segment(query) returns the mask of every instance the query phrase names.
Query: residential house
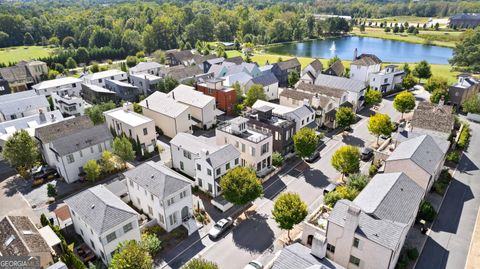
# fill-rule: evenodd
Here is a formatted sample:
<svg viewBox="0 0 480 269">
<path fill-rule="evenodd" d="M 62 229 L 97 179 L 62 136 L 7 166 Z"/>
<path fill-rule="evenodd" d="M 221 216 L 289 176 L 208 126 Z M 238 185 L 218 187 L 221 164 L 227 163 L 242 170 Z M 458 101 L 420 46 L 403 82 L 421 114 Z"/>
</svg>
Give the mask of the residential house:
<svg viewBox="0 0 480 269">
<path fill-rule="evenodd" d="M 399 70 L 397 65 L 387 65 L 384 70 L 375 73 L 371 73 L 369 83 L 371 89 L 385 93 L 401 87 L 401 85 L 405 76 L 405 72 L 403 70 Z"/>
<path fill-rule="evenodd" d="M 270 64 L 269 65 L 267 60 L 267 63 L 267 64 L 263 66 L 259 67 L 259 69 L 262 73 L 263 74 L 272 73 L 271 70 L 273 67 L 274 66 Z"/>
<path fill-rule="evenodd" d="M 296 72 L 300 78 L 301 72 L 301 65 L 297 58 L 293 58 L 288 60 L 275 63 L 272 68 L 271 71 L 275 76 L 279 82 L 279 87 L 288 87 L 288 75 L 292 72 Z"/>
<path fill-rule="evenodd" d="M 235 146 L 241 153 L 240 165 L 253 167 L 259 175 L 265 175 L 271 168 L 272 160 L 271 160 L 273 141 L 273 137 L 271 131 L 265 128 L 256 127 L 248 123 L 248 119 L 242 117 L 238 117 L 224 123 L 216 129 L 216 144 L 221 145 L 230 144 Z"/>
<path fill-rule="evenodd" d="M 238 65 L 242 63 L 243 61 L 244 63 L 244 61 L 243 57 L 239 56 L 235 56 L 235 57 L 226 58 L 225 61 L 228 62 L 234 63 L 234 64 Z"/>
<path fill-rule="evenodd" d="M 99 86 L 92 84 L 81 84 L 82 89 L 81 91 L 81 95 L 85 101 L 91 104 L 98 104 L 111 101 L 115 103 L 119 103 L 119 99 L 116 93 L 114 92 Z"/>
<path fill-rule="evenodd" d="M 347 101 L 351 103 L 354 111 L 358 111 L 362 108 L 364 101 L 364 97 L 367 87 L 367 86 L 364 82 L 347 78 L 341 77 L 331 76 L 322 74 L 318 76 L 315 82 L 315 85 L 332 88 L 333 89 L 346 91 L 348 93 L 347 97 Z"/>
<path fill-rule="evenodd" d="M 214 65 L 213 65 L 209 68 L 208 73 L 213 73 L 214 78 L 224 77 L 232 75 L 243 72 L 253 77 L 256 77 L 261 75 L 262 73 L 259 68 L 257 64 L 253 63 L 249 63 L 243 62 L 239 64 L 236 64 L 232 62 L 225 61 L 220 64 Z"/>
<path fill-rule="evenodd" d="M 361 54 L 360 56 L 356 56 L 357 52 L 357 49 L 355 49 L 355 55 L 350 67 L 350 78 L 352 79 L 361 81 L 368 84 L 373 73 L 377 73 L 380 72 L 381 68 L 382 61 L 375 55 L 371 54 Z M 391 69 L 387 68 L 387 72 Z"/>
<path fill-rule="evenodd" d="M 278 86 L 279 82 L 273 73 L 269 73 L 254 77 L 249 81 L 246 83 L 245 88 L 245 94 L 254 84 L 260 85 L 262 86 L 265 94 L 267 98 L 267 100 L 275 100 L 279 99 L 279 93 Z"/>
<path fill-rule="evenodd" d="M 286 118 L 295 122 L 295 132 L 305 127 L 316 129 L 317 125 L 315 121 L 315 110 L 308 105 L 303 104 L 296 107 L 291 107 L 277 104 L 261 100 L 257 100 L 252 107 L 254 109 L 258 109 L 265 106 L 273 107 L 272 113 L 278 115 L 284 116 Z"/>
<path fill-rule="evenodd" d="M 36 128 L 50 124 L 58 121 L 62 121 L 63 117 L 61 112 L 57 110 L 51 111 L 44 111 L 40 110 L 37 114 L 13 120 L 6 121 L 0 123 L 0 149 L 4 146 L 5 142 L 16 132 L 21 130 L 25 130 L 33 137 Z"/>
<path fill-rule="evenodd" d="M 190 50 L 184 50 L 180 51 L 176 50 L 168 50 L 170 51 L 166 51 L 165 55 L 166 59 L 166 64 L 170 66 L 174 66 L 181 65 L 188 66 L 192 64 L 194 55 L 193 54 Z"/>
<path fill-rule="evenodd" d="M 305 83 L 312 84 L 316 81 L 315 80 L 318 75 L 322 74 L 323 68 L 323 64 L 317 59 L 313 61 L 302 70 L 302 75 L 301 73 L 300 81 L 304 82 Z"/>
<path fill-rule="evenodd" d="M 84 115 L 85 108 L 86 104 L 82 97 L 78 94 L 80 93 L 67 88 L 60 90 L 56 91 L 51 94 L 52 99 L 55 109 L 58 109 L 63 115 L 68 116 L 79 116 Z"/>
<path fill-rule="evenodd" d="M 203 55 L 195 54 L 193 60 L 193 65 L 195 65 L 199 67 L 206 73 L 205 70 L 206 68 L 204 64 L 205 63 L 211 60 L 214 60 L 214 62 L 219 61 L 219 58 L 214 54 Z"/>
<path fill-rule="evenodd" d="M 159 83 L 162 79 L 162 77 L 154 75 L 148 74 L 144 74 L 140 73 L 138 74 L 133 74 L 129 75 L 130 81 L 132 85 L 137 87 L 141 92 L 144 96 L 146 96 L 150 94 L 154 91 L 155 91 L 155 85 Z"/>
<path fill-rule="evenodd" d="M 99 160 L 104 150 L 111 150 L 111 146 L 113 138 L 109 128 L 103 124 L 94 126 L 90 119 L 86 116 L 80 116 L 38 128 L 35 131 L 35 136 L 39 142 L 42 154 L 46 163 L 51 166 L 56 168 L 59 173 L 67 183 L 71 183 L 80 179 L 84 175 L 83 168 L 84 164 L 89 160 Z"/>
<path fill-rule="evenodd" d="M 224 85 L 225 85 L 229 87 L 233 87 L 237 82 L 240 86 L 240 89 L 244 92 L 246 92 L 246 88 L 249 81 L 251 81 L 253 77 L 245 72 L 241 72 L 233 74 L 221 78 L 224 80 Z"/>
<path fill-rule="evenodd" d="M 48 73 L 48 68 L 46 63 L 39 61 L 21 61 L 14 66 L 2 68 L 0 68 L 0 77 L 7 81 L 11 90 L 15 92 L 23 91 L 28 89 L 32 85 L 40 82 L 42 77 L 46 76 Z"/>
<path fill-rule="evenodd" d="M 163 65 L 153 61 L 151 62 L 141 62 L 135 66 L 129 69 L 128 72 L 129 76 L 136 75 L 146 74 L 150 75 L 159 76 L 160 72 L 160 69 L 165 66 Z"/>
<path fill-rule="evenodd" d="M 449 19 L 449 27 L 452 28 L 474 28 L 480 25 L 480 14 L 478 13 L 462 13 L 451 16 Z"/>
<path fill-rule="evenodd" d="M 385 173 L 403 172 L 407 175 L 426 191 L 429 191 L 434 182 L 437 180 L 443 167 L 445 158 L 446 150 L 441 148 L 434 139 L 429 135 L 421 135 L 402 142 L 398 146 L 386 160 L 384 169 Z"/>
<path fill-rule="evenodd" d="M 203 73 L 203 71 L 200 67 L 196 65 L 191 65 L 193 66 L 175 66 L 164 69 L 162 72 L 163 77 L 170 77 L 176 80 L 180 83 L 182 83 L 197 82 L 197 81 L 212 77 L 212 75 L 207 73 L 207 74 Z"/>
<path fill-rule="evenodd" d="M 198 124 L 191 119 L 190 108 L 186 105 L 175 101 L 165 93 L 159 92 L 157 91 L 152 94 L 140 102 L 143 110 L 143 115 L 154 120 L 156 127 L 160 128 L 163 134 L 169 137 L 173 137 L 178 133 L 184 132 L 191 133 L 192 131 L 192 125 Z"/>
<path fill-rule="evenodd" d="M 221 113 L 221 111 L 217 111 L 215 104 L 215 98 L 195 90 L 195 88 L 186 85 L 180 84 L 168 94 L 168 97 L 177 102 L 181 104 L 187 105 L 189 108 L 190 119 L 195 122 L 194 126 L 204 129 L 209 129 L 213 127 L 216 123 L 216 115 Z"/>
<path fill-rule="evenodd" d="M 256 108 L 253 112 L 249 114 L 248 119 L 249 124 L 256 128 L 264 128 L 270 130 L 273 136 L 272 141 L 272 151 L 281 153 L 283 157 L 284 156 L 294 151 L 293 142 L 293 136 L 295 133 L 296 123 L 286 117 L 281 115 L 273 114 L 273 107 L 267 105 L 262 107 Z"/>
<path fill-rule="evenodd" d="M 454 127 L 454 119 L 453 110 L 452 106 L 442 104 L 443 100 L 441 100 L 439 105 L 424 101 L 419 103 L 413 113 L 413 116 L 410 124 L 411 128 L 411 132 L 419 134 L 426 134 L 443 138 L 443 139 L 448 140 L 451 134 Z"/>
<path fill-rule="evenodd" d="M 18 256 L 33 256 L 39 257 L 39 264 L 41 268 L 45 268 L 54 263 L 52 256 L 52 250 L 39 232 L 39 231 L 29 217 L 25 216 L 12 216 L 6 215 L 0 222 L 0 243 L 1 241 L 0 250 L 1 256 L 7 257 Z M 4 260 L 2 267 L 9 268 L 18 267 L 13 265 L 9 266 Z"/>
<path fill-rule="evenodd" d="M 449 103 L 453 105 L 455 109 L 456 108 L 460 108 L 465 101 L 472 97 L 477 95 L 480 91 L 480 81 L 469 74 L 459 74 L 457 83 L 452 86 L 448 87 L 449 99 Z"/>
<path fill-rule="evenodd" d="M 225 60 L 226 59 L 222 57 L 218 57 L 218 58 L 209 59 L 204 61 L 203 64 L 203 69 L 204 73 L 208 73 L 208 72 L 213 65 L 221 65 Z"/>
<path fill-rule="evenodd" d="M 106 88 L 111 91 L 116 93 L 117 97 L 121 100 L 131 102 L 138 102 L 139 100 L 140 91 L 139 91 L 138 87 L 134 86 L 133 85 L 126 82 L 114 80 L 107 79 L 105 82 L 105 88 Z"/>
<path fill-rule="evenodd" d="M 133 111 L 133 105 L 130 103 L 125 103 L 122 107 L 103 112 L 105 117 L 105 121 L 109 128 L 114 131 L 118 135 L 124 134 L 124 135 L 140 144 L 140 147 L 142 151 L 142 155 L 148 152 L 150 153 L 154 151 L 156 147 L 156 135 L 155 124 L 153 120 L 141 114 L 139 114 Z"/>
<path fill-rule="evenodd" d="M 191 185 L 188 179 L 167 167 L 163 163 L 159 162 L 148 161 L 124 173 L 124 175 L 127 180 L 128 191 L 133 205 L 141 210 L 151 218 L 155 220 L 165 231 L 169 232 L 182 225 L 186 226 L 190 233 L 197 228 L 194 219 L 192 223 L 193 209 L 193 205 L 191 189 Z"/>
<path fill-rule="evenodd" d="M 39 83 L 32 86 L 32 88 L 38 95 L 42 95 L 49 96 L 53 93 L 59 91 L 68 89 L 69 91 L 78 95 L 81 90 L 81 82 L 83 81 L 77 78 L 69 77 L 62 77 L 64 78 L 59 78 L 51 80 L 44 81 Z"/>
<path fill-rule="evenodd" d="M 292 244 L 285 246 L 275 258 L 272 265 L 271 269 L 293 269 L 291 268 L 300 269 L 345 269 L 345 267 L 341 266 L 327 258 L 323 255 L 314 250 L 297 242 Z"/>
<path fill-rule="evenodd" d="M 325 70 L 324 74 L 332 76 L 343 77 L 345 73 L 345 68 L 341 60 L 337 60 L 330 66 Z"/>
<path fill-rule="evenodd" d="M 124 72 L 120 70 L 112 69 L 113 70 L 109 70 L 95 73 L 87 75 L 83 77 L 83 80 L 85 84 L 93 84 L 105 88 L 106 84 L 106 80 L 114 80 L 118 81 L 127 82 L 128 78 L 127 73 Z"/>
<path fill-rule="evenodd" d="M 118 197 L 111 192 L 103 185 L 97 185 L 81 192 L 65 200 L 69 208 L 70 214 L 74 227 L 76 233 L 81 236 L 86 245 L 106 264 L 110 263 L 117 249 L 119 244 L 130 240 L 134 240 L 140 242 L 141 238 L 138 219 L 139 215 Z"/>
<path fill-rule="evenodd" d="M 0 95 L 4 95 L 9 94 L 11 93 L 11 89 L 10 89 L 8 81 L 0 77 Z"/>
<path fill-rule="evenodd" d="M 50 106 L 47 99 L 44 95 L 38 95 L 33 90 L 25 91 L 3 95 L 0 95 L 0 122 L 21 118 L 37 114 L 40 110 L 45 111 L 50 111 Z"/>
<path fill-rule="evenodd" d="M 230 169 L 240 165 L 240 152 L 232 145 L 228 144 L 221 146 L 210 143 L 199 137 L 184 133 L 178 133 L 170 142 L 171 147 L 170 149 L 172 157 L 172 167 L 177 170 L 189 176 L 195 180 L 195 185 L 204 191 L 215 197 L 221 193 L 221 189 L 219 183 L 221 177 Z"/>
<path fill-rule="evenodd" d="M 391 269 L 395 268 L 404 244 L 407 234 L 415 221 L 419 205 L 424 195 L 424 190 L 413 180 L 403 173 L 377 174 L 353 201 L 343 200 L 338 201 L 329 215 L 326 229 L 327 257 L 346 268 L 354 268 Z M 308 231 L 303 236 L 307 236 L 307 240 L 315 238 L 315 234 Z"/>
<path fill-rule="evenodd" d="M 224 86 L 224 79 L 209 79 L 204 82 L 196 84 L 196 90 L 203 93 L 203 94 L 211 96 L 215 98 L 216 104 L 216 108 L 224 112 L 228 115 L 234 114 L 235 105 L 237 101 L 237 98 L 235 89 L 231 87 Z"/>
</svg>

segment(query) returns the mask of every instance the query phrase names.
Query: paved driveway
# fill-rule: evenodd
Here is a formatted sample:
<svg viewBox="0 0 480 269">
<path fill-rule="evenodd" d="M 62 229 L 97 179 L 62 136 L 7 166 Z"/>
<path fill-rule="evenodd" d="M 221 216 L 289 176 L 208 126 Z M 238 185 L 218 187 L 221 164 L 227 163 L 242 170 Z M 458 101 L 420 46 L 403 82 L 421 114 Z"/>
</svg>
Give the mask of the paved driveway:
<svg viewBox="0 0 480 269">
<path fill-rule="evenodd" d="M 480 125 L 475 123 L 470 123 L 472 131 L 472 136 L 468 150 L 462 157 L 459 165 L 445 198 L 429 237 L 422 252 L 418 262 L 416 268 L 421 269 L 435 269 L 452 268 L 450 269 L 464 268 L 480 202 Z"/>
</svg>

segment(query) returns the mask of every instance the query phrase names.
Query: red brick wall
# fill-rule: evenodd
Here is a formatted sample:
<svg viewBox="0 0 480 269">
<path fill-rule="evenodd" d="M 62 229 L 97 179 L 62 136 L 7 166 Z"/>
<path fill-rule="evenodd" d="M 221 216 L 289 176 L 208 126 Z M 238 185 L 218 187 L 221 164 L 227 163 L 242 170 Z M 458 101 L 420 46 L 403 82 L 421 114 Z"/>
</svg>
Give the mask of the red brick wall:
<svg viewBox="0 0 480 269">
<path fill-rule="evenodd" d="M 207 95 L 212 96 L 216 99 L 216 104 L 217 108 L 223 111 L 228 115 L 230 115 L 234 114 L 234 108 L 236 101 L 236 93 L 234 90 L 230 91 L 215 90 L 211 93 L 209 93 L 209 89 L 206 87 L 199 85 L 197 85 L 196 90 L 201 92 Z"/>
</svg>

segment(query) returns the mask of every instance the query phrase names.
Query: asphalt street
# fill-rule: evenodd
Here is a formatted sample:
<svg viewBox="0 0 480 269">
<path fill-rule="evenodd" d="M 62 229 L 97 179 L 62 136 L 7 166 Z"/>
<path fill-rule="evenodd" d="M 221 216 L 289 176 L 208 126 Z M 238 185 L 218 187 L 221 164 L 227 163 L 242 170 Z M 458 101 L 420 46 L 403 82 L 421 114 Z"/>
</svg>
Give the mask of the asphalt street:
<svg viewBox="0 0 480 269">
<path fill-rule="evenodd" d="M 459 163 L 458 169 L 454 175 L 454 180 L 452 181 L 439 212 L 417 264 L 415 268 L 422 269 L 441 269 L 446 268 L 451 269 L 464 268 L 476 219 L 477 214 L 480 204 L 480 125 L 469 121 L 472 131 L 472 135 L 468 149 L 462 157 Z"/>
</svg>

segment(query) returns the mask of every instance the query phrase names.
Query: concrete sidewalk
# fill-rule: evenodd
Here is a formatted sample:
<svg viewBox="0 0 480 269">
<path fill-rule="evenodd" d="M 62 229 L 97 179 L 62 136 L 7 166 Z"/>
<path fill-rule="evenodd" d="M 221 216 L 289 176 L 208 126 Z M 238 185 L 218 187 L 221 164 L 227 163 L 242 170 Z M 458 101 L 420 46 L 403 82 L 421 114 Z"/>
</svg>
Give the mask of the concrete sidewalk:
<svg viewBox="0 0 480 269">
<path fill-rule="evenodd" d="M 469 251 L 466 264 L 465 269 L 472 269 L 479 268 L 480 266 L 480 210 L 478 215 L 477 213 L 477 217 L 475 226 Z"/>
</svg>

